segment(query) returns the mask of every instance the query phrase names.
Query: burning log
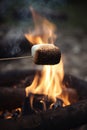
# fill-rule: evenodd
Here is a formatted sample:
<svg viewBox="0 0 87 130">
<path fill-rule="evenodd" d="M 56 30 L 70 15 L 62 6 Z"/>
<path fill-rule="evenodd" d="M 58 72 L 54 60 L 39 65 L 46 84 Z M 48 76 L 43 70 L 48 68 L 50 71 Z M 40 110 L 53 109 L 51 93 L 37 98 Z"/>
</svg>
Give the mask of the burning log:
<svg viewBox="0 0 87 130">
<path fill-rule="evenodd" d="M 25 92 L 24 88 L 12 88 L 4 87 L 6 88 L 2 88 L 0 91 L 0 110 L 9 110 L 16 109 L 18 107 L 22 107 L 25 101 L 28 103 L 29 103 L 29 96 L 28 98 L 26 97 L 25 99 Z M 37 108 L 37 104 L 39 107 L 38 106 L 38 110 L 40 106 L 41 108 L 39 109 L 42 109 L 43 105 L 44 104 L 40 104 L 40 102 L 38 105 L 38 100 L 40 100 L 42 97 L 43 96 L 46 98 L 44 95 L 37 95 L 39 96 L 35 95 L 34 94 L 35 98 L 35 104 Z M 48 101 L 48 99 L 46 102 L 47 104 L 48 107 L 52 101 Z M 56 105 L 61 105 L 62 102 L 58 102 L 60 103 Z M 55 107 L 56 109 L 56 106 L 52 106 Z M 26 107 L 26 105 L 23 106 Z M 29 108 L 30 110 L 30 105 Z M 59 101 L 61 101 L 60 99 Z"/>
<path fill-rule="evenodd" d="M 10 76 L 5 75 L 7 77 L 2 76 L 4 77 L 1 78 L 5 77 L 4 78 L 5 81 L 6 79 L 5 85 L 6 86 L 7 80 L 7 78 L 9 82 L 10 80 L 10 84 L 11 87 L 2 87 L 0 86 L 1 87 L 0 92 L 0 110 L 3 109 L 1 110 L 9 109 L 13 109 L 19 107 L 21 107 L 24 101 L 25 97 L 25 88 L 22 87 L 19 88 L 16 84 L 16 87 L 14 88 L 12 87 L 15 82 L 16 79 L 14 78 L 17 77 L 17 79 L 16 83 L 20 83 L 18 82 L 25 77 L 29 76 L 29 78 L 32 82 L 35 72 L 33 70 L 32 72 L 28 74 L 29 73 L 24 73 L 24 70 L 22 74 L 22 72 L 18 73 L 17 74 L 16 72 L 14 77 L 14 73 L 13 76 L 11 72 L 11 76 L 9 73 L 8 75 Z M 75 89 L 78 95 L 78 100 L 80 100 L 87 99 L 87 82 L 77 78 L 71 75 L 66 75 L 64 76 L 64 80 L 63 82 L 67 88 L 71 88 Z M 28 80 L 29 83 L 27 83 L 28 84 L 30 84 L 30 81 Z M 26 83 L 25 83 L 25 86 L 23 87 L 26 87 Z M 18 75 L 19 73 L 20 77 Z M 4 83 L 2 84 L 4 85 Z M 11 84 L 12 84 L 12 86 L 11 86 Z M 23 74 L 25 75 L 22 75 Z"/>
<path fill-rule="evenodd" d="M 10 110 L 14 109 L 18 107 L 22 107 L 25 96 L 25 92 L 24 88 L 5 88 L 7 87 L 3 88 L 3 86 L 0 90 L 0 110 Z"/>
<path fill-rule="evenodd" d="M 35 114 L 29 116 L 28 114 L 28 116 L 24 116 L 20 117 L 15 120 L 16 119 L 0 120 L 0 128 L 5 130 L 9 129 L 7 130 L 22 130 L 20 129 L 27 130 L 38 130 L 36 129 L 40 130 L 49 129 L 55 130 L 53 129 L 61 129 L 59 130 L 70 129 L 75 128 L 84 124 L 87 123 L 87 100 L 82 100 L 84 101 L 81 101 L 75 104 L 60 108 L 58 108 L 54 110 L 48 110 L 44 112 L 39 113 L 35 115 Z"/>
<path fill-rule="evenodd" d="M 19 83 L 22 88 L 23 86 L 26 87 L 28 85 L 30 85 L 35 75 L 36 71 L 37 70 L 10 70 L 12 71 L 2 72 L 0 74 L 0 87 L 6 87 L 4 86 L 9 87 L 7 86 L 12 87 L 13 85 L 17 85 L 17 87 Z M 23 82 L 20 81 L 25 81 L 24 85 Z M 29 81 L 26 81 L 26 77 L 28 80 Z"/>
<path fill-rule="evenodd" d="M 63 82 L 67 88 L 71 88 L 75 90 L 76 90 L 76 91 L 78 95 L 78 100 L 82 100 L 87 99 L 87 82 L 74 76 L 67 74 L 65 74 Z"/>
<path fill-rule="evenodd" d="M 46 95 L 38 94 L 34 94 L 30 93 L 29 97 L 26 97 L 24 101 L 24 103 L 22 109 L 22 115 L 29 115 L 34 114 L 39 112 L 48 110 L 49 109 L 56 109 L 58 107 L 62 107 L 63 105 L 63 101 L 60 99 L 58 97 L 55 103 L 51 100 L 53 99 L 48 99 L 48 96 Z M 31 99 L 33 99 L 33 103 L 31 107 Z"/>
</svg>

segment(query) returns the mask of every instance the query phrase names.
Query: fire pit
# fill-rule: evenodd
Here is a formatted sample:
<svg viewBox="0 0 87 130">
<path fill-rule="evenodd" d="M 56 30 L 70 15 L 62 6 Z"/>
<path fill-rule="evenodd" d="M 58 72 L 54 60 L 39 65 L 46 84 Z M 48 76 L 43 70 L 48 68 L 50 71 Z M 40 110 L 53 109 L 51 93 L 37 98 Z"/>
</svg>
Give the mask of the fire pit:
<svg viewBox="0 0 87 130">
<path fill-rule="evenodd" d="M 87 123 L 87 117 L 86 119 L 87 109 L 87 84 L 86 82 L 75 77 L 71 75 L 67 74 L 65 74 L 63 81 L 67 88 L 71 88 L 75 90 L 76 91 L 78 96 L 78 100 L 76 103 L 72 103 L 72 105 L 68 105 L 64 107 L 60 106 L 54 109 L 51 109 L 44 111 L 36 113 L 36 112 L 29 113 L 30 111 L 29 112 L 26 105 L 26 111 L 19 111 L 21 110 L 19 109 L 17 109 L 18 107 L 24 110 L 25 94 L 25 90 L 26 84 L 29 85 L 30 85 L 30 83 L 33 79 L 35 75 L 36 71 L 34 70 L 30 71 L 22 71 L 18 72 L 13 71 L 9 72 L 4 75 L 2 75 L 7 77 L 8 73 L 9 75 L 8 79 L 5 79 L 5 77 L 4 77 L 6 85 L 9 78 L 12 81 L 9 83 L 10 87 L 5 87 L 4 84 L 4 79 L 3 82 L 1 83 L 4 87 L 0 90 L 0 100 L 1 98 L 0 105 L 0 109 L 4 111 L 3 114 L 7 110 L 11 113 L 9 119 L 5 119 L 5 116 L 0 118 L 0 128 L 4 129 L 5 130 L 10 129 L 8 130 L 15 129 L 13 130 L 26 129 L 42 129 L 49 128 L 54 129 L 59 128 L 62 130 L 66 129 L 75 128 L 82 125 Z M 20 82 L 24 79 L 26 81 L 24 84 Z M 16 80 L 14 76 L 18 77 L 16 78 Z M 19 85 L 19 84 L 22 86 L 21 88 Z M 0 74 L 0 78 L 1 80 L 1 76 Z M 13 84 L 14 81 L 14 86 Z M 18 74 L 19 72 L 19 76 Z M 27 81 L 26 79 L 27 77 Z M 13 110 L 13 114 L 12 112 Z M 31 80 L 28 80 L 29 79 Z M 15 86 L 17 87 L 14 87 Z M 73 98 L 74 100 L 74 97 Z"/>
<path fill-rule="evenodd" d="M 43 68 L 40 70 L 27 70 L 15 72 L 15 71 L 8 72 L 0 76 L 1 80 L 0 81 L 1 85 L 4 86 L 0 91 L 0 100 L 1 98 L 0 107 L 0 111 L 1 109 L 0 116 L 0 128 L 4 130 L 33 130 L 40 129 L 38 130 L 51 129 L 58 129 L 63 130 L 67 129 L 67 130 L 78 127 L 87 123 L 87 116 L 86 118 L 87 110 L 87 86 L 86 88 L 87 83 L 86 82 L 72 76 L 68 74 L 64 74 L 63 64 L 62 57 L 60 54 L 58 49 L 56 49 L 58 53 L 54 55 L 54 47 L 57 48 L 53 45 L 52 44 L 51 53 L 49 53 L 49 49 L 44 50 L 42 46 L 39 51 L 38 50 L 35 56 L 35 63 L 37 63 L 37 57 L 40 62 L 38 63 L 40 64 L 44 61 L 41 59 L 40 61 L 41 56 L 39 57 L 41 53 L 42 57 L 45 50 L 49 59 L 51 54 L 53 56 L 59 61 L 54 63 L 55 59 L 53 57 L 51 63 L 50 60 L 52 59 L 48 60 L 47 61 L 47 57 L 44 57 L 46 65 L 44 64 Z M 25 37 L 33 44 L 45 44 L 49 43 L 53 44 L 55 39 L 55 25 L 51 23 L 44 18 L 42 18 L 39 14 L 32 9 L 34 8 L 30 8 L 34 19 L 35 25 L 35 31 L 31 33 L 27 34 L 25 34 Z M 55 55 L 58 54 L 59 58 L 58 59 Z M 5 85 L 7 86 L 9 87 L 5 87 Z"/>
</svg>

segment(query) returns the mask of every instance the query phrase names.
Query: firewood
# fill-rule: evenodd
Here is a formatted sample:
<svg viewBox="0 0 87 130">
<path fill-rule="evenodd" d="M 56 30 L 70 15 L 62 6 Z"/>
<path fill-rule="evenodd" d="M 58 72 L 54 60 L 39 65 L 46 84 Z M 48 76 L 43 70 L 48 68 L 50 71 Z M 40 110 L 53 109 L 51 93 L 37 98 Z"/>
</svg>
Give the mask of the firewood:
<svg viewBox="0 0 87 130">
<path fill-rule="evenodd" d="M 82 101 L 81 101 L 75 104 L 70 105 L 65 107 L 59 108 L 58 108 L 55 110 L 49 110 L 36 114 L 29 115 L 25 116 L 22 116 L 16 119 L 1 119 L 0 122 L 0 129 L 5 130 L 38 130 L 36 129 L 40 130 L 44 130 L 48 129 L 55 130 L 53 129 L 58 130 L 58 129 L 61 130 L 70 129 L 75 128 L 84 124 L 87 123 L 87 99 Z"/>
<path fill-rule="evenodd" d="M 8 88 L 4 87 L 6 88 L 2 87 L 0 90 L 0 110 L 7 110 L 5 109 L 10 110 L 17 108 L 18 107 L 22 107 L 24 100 L 25 96 L 25 92 L 24 88 L 10 88 L 6 87 Z"/>
<path fill-rule="evenodd" d="M 26 88 L 25 87 L 30 85 L 32 82 L 34 78 L 36 71 L 37 70 L 12 70 L 14 71 L 3 72 L 5 73 L 0 73 L 0 88 L 1 86 L 0 92 L 1 94 L 2 87 L 10 87 L 10 88 L 14 86 L 12 85 L 16 85 L 16 87 L 20 86 L 20 87 L 24 88 L 22 87 Z M 78 95 L 79 100 L 82 100 L 87 98 L 87 82 L 78 78 L 74 76 L 69 74 L 65 74 L 63 82 L 67 88 L 72 88 L 76 90 Z M 40 73 L 39 69 L 38 72 L 39 73 Z"/>
<path fill-rule="evenodd" d="M 39 113 L 37 112 L 45 111 L 49 109 L 56 109 L 58 107 L 62 107 L 63 105 L 63 100 L 62 100 L 58 98 L 57 99 L 55 103 L 54 103 L 52 99 L 48 99 L 48 96 L 46 95 L 40 94 L 36 94 L 30 93 L 28 97 L 25 98 L 24 103 L 22 109 L 22 115 L 30 115 L 34 113 Z M 33 104 L 31 108 L 31 104 L 30 101 L 32 97 L 33 99 Z"/>
<path fill-rule="evenodd" d="M 75 90 L 76 90 L 76 91 L 78 95 L 78 100 L 83 100 L 87 98 L 87 81 L 85 81 L 81 79 L 69 74 L 65 74 L 63 82 L 67 88 L 71 88 Z"/>
<path fill-rule="evenodd" d="M 23 101 L 24 103 L 25 95 L 25 88 L 21 87 L 20 88 L 16 85 L 14 89 L 13 86 L 13 82 L 12 82 L 12 86 L 8 87 L 1 87 L 0 85 L 0 110 L 11 109 L 19 107 L 22 107 Z M 78 100 L 82 100 L 87 99 L 87 82 L 75 77 L 71 75 L 65 75 L 63 83 L 64 83 L 67 88 L 72 88 L 76 90 L 78 96 Z M 14 76 L 18 78 L 16 83 L 19 83 L 19 80 L 24 78 L 22 78 L 22 74 L 20 71 L 20 78 L 17 77 L 17 75 Z M 30 79 L 32 82 L 33 77 L 32 79 L 32 75 L 36 74 L 35 73 L 31 73 Z M 13 80 L 14 82 L 15 80 L 15 78 L 13 77 L 11 77 Z M 10 80 L 10 78 L 10 76 L 9 76 L 6 78 Z M 29 75 L 25 74 L 26 77 Z M 27 85 L 23 86 L 26 87 L 26 86 Z M 7 83 L 7 80 L 6 81 Z"/>
<path fill-rule="evenodd" d="M 4 86 L 5 88 L 5 86 L 8 87 L 6 86 L 11 87 L 14 85 L 22 84 L 20 85 L 23 86 L 23 82 L 21 84 L 21 80 L 22 81 L 26 81 L 26 77 L 28 79 L 28 83 L 27 81 L 28 85 L 31 84 L 32 81 L 35 75 L 36 71 L 35 69 L 31 70 L 13 70 L 4 72 L 0 72 L 0 87 Z"/>
</svg>

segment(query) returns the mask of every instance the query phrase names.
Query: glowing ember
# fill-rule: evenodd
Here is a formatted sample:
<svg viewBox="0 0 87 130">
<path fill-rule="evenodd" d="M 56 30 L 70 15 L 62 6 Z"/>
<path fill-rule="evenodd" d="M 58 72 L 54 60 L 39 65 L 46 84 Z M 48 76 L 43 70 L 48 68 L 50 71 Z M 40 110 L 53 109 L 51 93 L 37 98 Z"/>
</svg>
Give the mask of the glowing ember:
<svg viewBox="0 0 87 130">
<path fill-rule="evenodd" d="M 33 81 L 31 85 L 26 88 L 26 96 L 29 96 L 30 93 L 36 94 L 40 94 L 47 95 L 49 100 L 51 100 L 55 103 L 58 98 L 63 100 L 64 104 L 62 105 L 66 105 L 70 104 L 69 100 L 68 99 L 68 92 L 66 92 L 66 89 L 62 82 L 64 76 L 64 72 L 62 58 L 61 59 L 61 60 L 59 64 L 55 65 L 44 65 L 43 69 L 41 73 L 41 76 L 39 76 L 38 72 L 35 76 Z M 35 30 L 28 34 L 25 34 L 25 37 L 33 44 L 44 44 L 49 43 L 53 44 L 55 40 L 56 37 L 55 32 L 56 28 L 55 25 L 50 22 L 44 18 L 40 16 L 37 12 L 34 11 L 32 7 L 30 9 L 32 13 L 35 25 Z M 31 95 L 30 102 L 30 104 L 33 109 L 33 103 L 34 97 L 33 99 Z M 45 105 L 44 108 L 45 109 L 46 109 Z M 43 101 L 44 100 L 40 101 L 43 102 Z"/>
</svg>

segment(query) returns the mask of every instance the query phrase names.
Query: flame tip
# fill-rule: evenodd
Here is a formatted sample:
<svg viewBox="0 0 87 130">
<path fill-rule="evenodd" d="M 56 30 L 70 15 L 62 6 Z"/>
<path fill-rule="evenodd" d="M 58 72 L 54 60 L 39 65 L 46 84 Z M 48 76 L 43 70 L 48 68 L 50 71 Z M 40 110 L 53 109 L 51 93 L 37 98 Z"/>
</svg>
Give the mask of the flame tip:
<svg viewBox="0 0 87 130">
<path fill-rule="evenodd" d="M 64 76 L 64 72 L 62 59 L 61 57 L 60 63 L 56 65 L 45 65 L 42 70 L 41 72 L 41 76 L 37 73 L 35 76 L 33 81 L 31 85 L 25 89 L 26 91 L 26 96 L 28 96 L 30 92 L 31 93 L 36 94 L 40 94 L 47 95 L 49 99 L 51 99 L 55 102 L 57 98 L 63 99 L 66 104 L 70 102 L 68 100 L 65 96 L 65 99 L 63 94 L 62 96 L 63 86 L 62 81 Z M 50 22 L 46 19 L 42 17 L 36 12 L 34 10 L 31 5 L 30 7 L 29 7 L 33 17 L 35 25 L 35 30 L 28 34 L 25 34 L 25 37 L 33 44 L 44 44 L 49 43 L 54 44 L 54 42 L 56 38 L 55 29 L 56 31 L 56 26 L 52 23 Z M 31 107 L 33 104 L 33 98 L 31 101 Z"/>
</svg>

